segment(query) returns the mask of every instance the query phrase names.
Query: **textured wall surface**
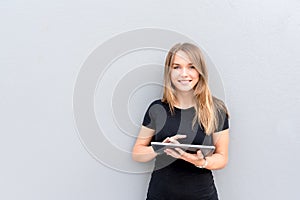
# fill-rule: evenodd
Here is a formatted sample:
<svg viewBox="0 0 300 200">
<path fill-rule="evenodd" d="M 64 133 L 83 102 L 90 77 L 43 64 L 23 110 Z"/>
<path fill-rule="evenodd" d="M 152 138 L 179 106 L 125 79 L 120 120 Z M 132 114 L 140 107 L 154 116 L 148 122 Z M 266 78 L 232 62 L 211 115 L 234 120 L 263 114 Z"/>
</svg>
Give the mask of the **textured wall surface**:
<svg viewBox="0 0 300 200">
<path fill-rule="evenodd" d="M 225 100 L 231 114 L 230 124 L 231 128 L 230 157 L 228 166 L 222 170 L 214 172 L 221 200 L 286 199 L 297 199 L 300 162 L 297 153 L 300 149 L 299 123 L 300 99 L 299 79 L 300 75 L 300 2 L 296 0 L 263 0 L 241 1 L 236 0 L 164 1 L 113 1 L 103 0 L 99 1 L 67 0 L 38 1 L 34 0 L 22 1 L 14 0 L 0 2 L 1 35 L 0 40 L 0 115 L 1 123 L 0 158 L 0 199 L 13 200 L 19 199 L 30 200 L 47 199 L 67 200 L 125 199 L 139 200 L 144 198 L 150 173 L 136 173 L 121 172 L 100 162 L 87 151 L 79 137 L 75 122 L 72 102 L 75 83 L 82 65 L 94 50 L 114 35 L 141 28 L 150 27 L 175 31 L 190 38 L 202 47 L 215 65 L 222 80 L 225 91 Z M 116 83 L 115 77 L 121 77 L 120 70 L 123 65 L 129 66 L 133 59 L 140 65 L 145 60 L 162 64 L 165 55 L 160 52 L 137 52 L 115 62 L 114 66 L 119 65 L 108 72 L 111 83 Z M 137 100 L 145 98 L 149 102 L 158 89 L 149 87 L 150 93 L 143 91 L 137 92 L 128 109 L 131 113 L 132 120 L 138 124 L 142 117 L 146 104 Z M 111 89 L 99 86 L 95 96 L 95 113 L 100 121 L 104 114 L 99 103 Z M 109 140 L 129 150 L 134 141 L 131 137 L 118 136 L 116 133 L 107 136 Z"/>
</svg>

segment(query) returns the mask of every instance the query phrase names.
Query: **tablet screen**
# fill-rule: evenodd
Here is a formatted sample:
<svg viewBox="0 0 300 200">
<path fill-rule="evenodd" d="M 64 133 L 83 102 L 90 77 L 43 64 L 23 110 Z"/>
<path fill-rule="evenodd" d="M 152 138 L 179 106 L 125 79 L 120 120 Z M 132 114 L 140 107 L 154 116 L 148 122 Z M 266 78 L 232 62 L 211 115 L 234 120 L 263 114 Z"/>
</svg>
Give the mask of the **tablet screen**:
<svg viewBox="0 0 300 200">
<path fill-rule="evenodd" d="M 168 148 L 170 149 L 179 148 L 189 153 L 195 153 L 199 150 L 201 150 L 202 153 L 205 157 L 208 156 L 212 155 L 215 149 L 215 147 L 213 146 L 201 145 L 183 144 L 166 143 L 156 142 L 151 142 L 151 146 L 152 146 L 155 152 L 160 154 L 165 152 L 163 151 Z"/>
</svg>

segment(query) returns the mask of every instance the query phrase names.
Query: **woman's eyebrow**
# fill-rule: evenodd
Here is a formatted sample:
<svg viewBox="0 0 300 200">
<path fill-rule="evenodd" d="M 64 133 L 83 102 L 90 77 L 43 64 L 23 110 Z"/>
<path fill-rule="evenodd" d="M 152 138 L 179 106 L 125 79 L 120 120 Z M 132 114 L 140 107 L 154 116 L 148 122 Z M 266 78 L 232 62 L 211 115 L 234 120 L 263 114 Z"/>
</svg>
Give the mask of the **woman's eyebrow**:
<svg viewBox="0 0 300 200">
<path fill-rule="evenodd" d="M 175 63 L 172 64 L 175 65 L 179 65 L 181 64 Z M 188 65 L 193 65 L 193 63 L 188 63 Z"/>
</svg>

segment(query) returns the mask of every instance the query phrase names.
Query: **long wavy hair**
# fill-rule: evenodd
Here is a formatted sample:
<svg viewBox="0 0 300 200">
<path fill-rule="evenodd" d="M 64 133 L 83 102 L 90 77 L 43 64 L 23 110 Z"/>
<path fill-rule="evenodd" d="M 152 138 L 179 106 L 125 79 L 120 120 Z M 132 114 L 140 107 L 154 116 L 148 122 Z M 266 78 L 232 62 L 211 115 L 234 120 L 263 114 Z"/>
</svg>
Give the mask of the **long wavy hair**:
<svg viewBox="0 0 300 200">
<path fill-rule="evenodd" d="M 179 51 L 182 51 L 187 54 L 193 65 L 199 73 L 199 79 L 198 83 L 194 86 L 194 96 L 196 104 L 194 109 L 196 110 L 195 115 L 193 122 L 193 127 L 197 121 L 202 127 L 207 135 L 209 135 L 217 131 L 220 124 L 224 119 L 225 115 L 229 116 L 227 109 L 224 103 L 220 100 L 212 96 L 208 83 L 208 74 L 206 65 L 204 57 L 200 49 L 196 46 L 190 43 L 178 43 L 171 48 L 168 53 L 165 61 L 164 76 L 164 89 L 162 101 L 168 103 L 172 114 L 174 113 L 174 107 L 177 102 L 177 99 L 175 89 L 171 81 L 171 71 L 175 54 Z"/>
</svg>

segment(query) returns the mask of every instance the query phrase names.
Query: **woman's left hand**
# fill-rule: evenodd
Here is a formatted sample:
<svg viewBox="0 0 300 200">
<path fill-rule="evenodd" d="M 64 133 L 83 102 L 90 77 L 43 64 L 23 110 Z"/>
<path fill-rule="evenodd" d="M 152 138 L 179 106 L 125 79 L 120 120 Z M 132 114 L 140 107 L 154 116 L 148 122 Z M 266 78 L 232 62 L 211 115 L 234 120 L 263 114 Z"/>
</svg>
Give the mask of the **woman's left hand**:
<svg viewBox="0 0 300 200">
<path fill-rule="evenodd" d="M 165 152 L 168 155 L 173 157 L 177 159 L 181 159 L 191 163 L 194 164 L 199 163 L 200 160 L 204 159 L 204 157 L 201 151 L 202 150 L 198 150 L 196 154 L 188 153 L 184 151 L 180 148 L 175 148 L 175 150 L 170 149 L 166 149 Z"/>
</svg>

